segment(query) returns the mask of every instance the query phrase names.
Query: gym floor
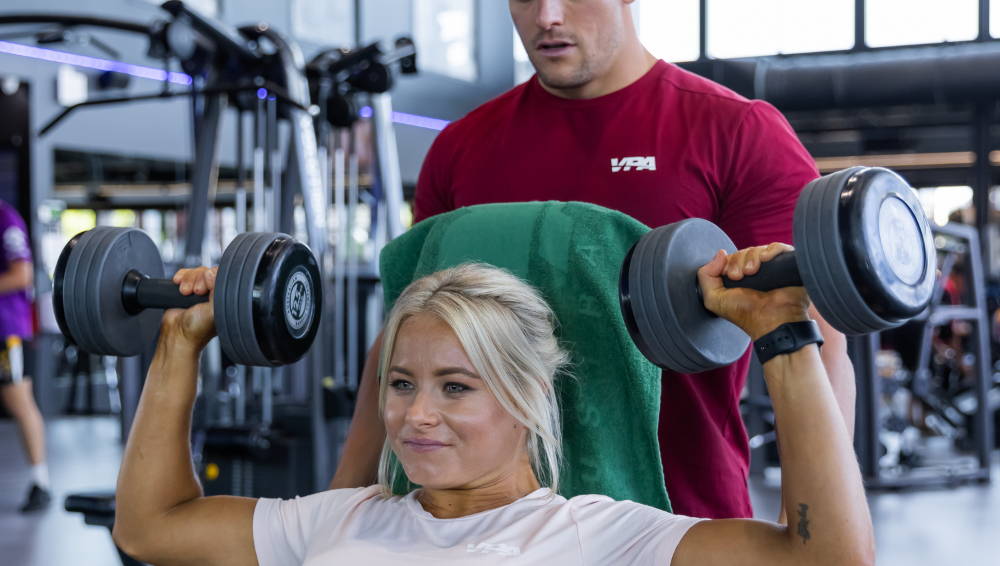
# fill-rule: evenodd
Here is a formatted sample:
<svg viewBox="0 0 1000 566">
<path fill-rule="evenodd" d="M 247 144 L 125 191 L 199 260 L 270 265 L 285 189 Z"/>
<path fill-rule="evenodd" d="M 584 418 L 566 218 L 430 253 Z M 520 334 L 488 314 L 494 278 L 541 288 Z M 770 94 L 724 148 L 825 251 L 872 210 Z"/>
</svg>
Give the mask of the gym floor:
<svg viewBox="0 0 1000 566">
<path fill-rule="evenodd" d="M 117 564 L 118 560 L 107 529 L 85 525 L 81 515 L 62 511 L 62 501 L 67 493 L 111 488 L 114 484 L 121 454 L 117 419 L 109 417 L 65 417 L 48 422 L 50 466 L 56 502 L 47 512 L 26 516 L 15 511 L 25 493 L 27 477 L 26 465 L 20 456 L 0 458 L 0 553 L 4 564 L 23 566 L 107 566 Z M 874 493 L 869 496 L 877 538 L 878 563 L 882 566 L 943 565 L 983 566 L 996 564 L 996 537 L 1000 528 L 1000 453 L 994 465 L 994 482 L 990 485 L 970 485 L 949 489 Z M 758 516 L 770 520 L 776 518 L 780 501 L 778 488 L 771 481 L 754 479 L 751 483 L 751 493 Z M 17 433 L 13 423 L 0 420 L 0 446 L 5 454 L 19 454 Z"/>
</svg>

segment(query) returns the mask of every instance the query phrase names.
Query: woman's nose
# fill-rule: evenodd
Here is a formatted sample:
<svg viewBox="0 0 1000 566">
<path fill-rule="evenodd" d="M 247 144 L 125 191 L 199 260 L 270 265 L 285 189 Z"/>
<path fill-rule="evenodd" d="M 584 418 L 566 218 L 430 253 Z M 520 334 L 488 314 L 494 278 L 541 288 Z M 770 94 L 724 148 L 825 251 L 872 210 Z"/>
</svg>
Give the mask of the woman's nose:
<svg viewBox="0 0 1000 566">
<path fill-rule="evenodd" d="M 406 415 L 406 419 L 407 423 L 413 426 L 431 426 L 437 423 L 439 416 L 433 397 L 428 391 L 417 391 L 413 396 L 411 402 L 407 408 Z"/>
</svg>

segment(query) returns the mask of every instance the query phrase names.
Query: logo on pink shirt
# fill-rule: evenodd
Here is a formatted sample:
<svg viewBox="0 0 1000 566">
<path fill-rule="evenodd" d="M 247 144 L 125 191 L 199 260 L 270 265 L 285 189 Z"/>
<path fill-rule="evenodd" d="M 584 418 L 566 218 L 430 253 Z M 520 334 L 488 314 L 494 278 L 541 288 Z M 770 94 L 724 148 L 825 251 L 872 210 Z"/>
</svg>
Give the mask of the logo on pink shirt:
<svg viewBox="0 0 1000 566">
<path fill-rule="evenodd" d="M 477 544 L 467 544 L 467 553 L 490 554 L 497 554 L 503 556 L 516 556 L 520 554 L 520 548 L 504 544 L 481 543 Z"/>
</svg>

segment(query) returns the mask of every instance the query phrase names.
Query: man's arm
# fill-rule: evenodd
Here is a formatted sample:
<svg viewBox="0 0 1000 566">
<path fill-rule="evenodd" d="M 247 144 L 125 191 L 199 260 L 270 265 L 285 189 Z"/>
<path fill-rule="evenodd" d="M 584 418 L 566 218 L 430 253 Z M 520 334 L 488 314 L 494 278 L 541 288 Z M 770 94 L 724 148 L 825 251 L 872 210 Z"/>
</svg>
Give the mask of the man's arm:
<svg viewBox="0 0 1000 566">
<path fill-rule="evenodd" d="M 363 368 L 354 412 L 350 428 L 336 472 L 330 484 L 330 489 L 365 487 L 376 484 L 378 461 L 385 438 L 385 431 L 378 409 L 378 377 L 377 373 L 379 352 L 382 344 L 381 331 L 368 353 Z"/>
<path fill-rule="evenodd" d="M 33 281 L 33 267 L 31 262 L 26 260 L 15 260 L 10 264 L 8 269 L 0 275 L 0 295 L 6 294 L 31 288 Z"/>
</svg>

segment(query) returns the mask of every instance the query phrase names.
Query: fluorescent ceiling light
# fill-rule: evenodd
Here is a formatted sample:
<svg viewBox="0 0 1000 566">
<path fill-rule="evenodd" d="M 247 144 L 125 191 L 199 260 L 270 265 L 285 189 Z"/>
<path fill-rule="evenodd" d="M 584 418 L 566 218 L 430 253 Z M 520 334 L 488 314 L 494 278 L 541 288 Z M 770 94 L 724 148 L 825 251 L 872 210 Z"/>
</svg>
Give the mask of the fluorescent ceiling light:
<svg viewBox="0 0 1000 566">
<path fill-rule="evenodd" d="M 71 53 L 6 41 L 0 41 L 0 53 L 15 55 L 52 62 L 98 70 L 115 72 L 146 79 L 169 82 L 186 86 L 192 84 L 192 78 L 184 73 L 171 71 L 145 66 Z"/>
</svg>

